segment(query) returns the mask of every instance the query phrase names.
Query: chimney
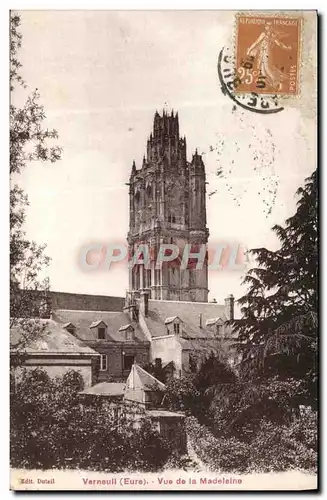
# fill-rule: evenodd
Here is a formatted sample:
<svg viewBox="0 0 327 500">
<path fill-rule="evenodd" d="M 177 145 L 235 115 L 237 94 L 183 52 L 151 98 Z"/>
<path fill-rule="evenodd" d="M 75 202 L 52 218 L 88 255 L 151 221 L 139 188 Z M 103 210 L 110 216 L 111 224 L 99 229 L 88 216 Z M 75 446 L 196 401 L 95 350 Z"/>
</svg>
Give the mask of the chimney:
<svg viewBox="0 0 327 500">
<path fill-rule="evenodd" d="M 140 291 L 140 310 L 144 317 L 146 317 L 148 316 L 148 312 L 149 298 L 150 290 L 146 289 L 144 289 Z"/>
<path fill-rule="evenodd" d="M 202 314 L 199 314 L 199 328 L 203 329 L 202 328 Z"/>
<path fill-rule="evenodd" d="M 233 320 L 234 318 L 234 296 L 231 294 L 229 294 L 225 299 L 225 313 L 228 320 Z"/>
</svg>

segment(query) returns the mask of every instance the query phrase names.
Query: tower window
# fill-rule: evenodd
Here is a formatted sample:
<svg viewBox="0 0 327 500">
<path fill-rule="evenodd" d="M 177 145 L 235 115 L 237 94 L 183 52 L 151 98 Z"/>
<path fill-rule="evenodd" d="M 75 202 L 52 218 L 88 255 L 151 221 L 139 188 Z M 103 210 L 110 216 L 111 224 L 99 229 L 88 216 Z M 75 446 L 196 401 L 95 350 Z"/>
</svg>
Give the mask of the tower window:
<svg viewBox="0 0 327 500">
<path fill-rule="evenodd" d="M 180 332 L 180 324 L 178 323 L 174 323 L 174 332 L 175 334 L 179 334 Z"/>
<path fill-rule="evenodd" d="M 147 280 L 146 285 L 147 287 L 151 287 L 151 269 L 150 269 L 146 271 L 146 276 Z"/>
<path fill-rule="evenodd" d="M 148 198 L 152 198 L 152 187 L 150 183 L 147 187 L 146 192 Z"/>
</svg>

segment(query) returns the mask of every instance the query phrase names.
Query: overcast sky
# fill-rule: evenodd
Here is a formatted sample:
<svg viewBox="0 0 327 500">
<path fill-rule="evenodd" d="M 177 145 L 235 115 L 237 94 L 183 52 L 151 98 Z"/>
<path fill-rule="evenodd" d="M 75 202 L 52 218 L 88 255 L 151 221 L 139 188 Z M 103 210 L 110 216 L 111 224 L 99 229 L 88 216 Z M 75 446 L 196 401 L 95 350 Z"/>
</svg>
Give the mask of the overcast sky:
<svg viewBox="0 0 327 500">
<path fill-rule="evenodd" d="M 40 243 L 47 243 L 47 254 L 53 259 L 48 272 L 53 290 L 112 295 L 124 295 L 128 285 L 127 269 L 122 266 L 115 270 L 87 273 L 79 268 L 77 259 L 81 247 L 90 242 L 124 242 L 128 228 L 128 181 L 133 158 L 139 168 L 145 150 L 147 137 L 151 132 L 155 110 L 173 109 L 179 112 L 181 134 L 186 135 L 189 161 L 196 147 L 203 156 L 206 167 L 208 190 L 207 207 L 210 242 L 238 242 L 248 248 L 259 246 L 276 247 L 277 242 L 270 228 L 276 223 L 282 223 L 295 209 L 294 192 L 315 167 L 315 84 L 313 76 L 315 57 L 312 41 L 314 37 L 313 17 L 308 14 L 305 24 L 304 49 L 306 64 L 302 69 L 301 97 L 284 100 L 284 111 L 274 115 L 260 115 L 238 108 L 233 110 L 233 102 L 221 92 L 217 75 L 217 55 L 223 46 L 231 47 L 234 42 L 234 12 L 196 12 L 21 11 L 23 44 L 19 57 L 23 65 L 22 74 L 31 91 L 37 87 L 46 110 L 47 126 L 58 130 L 63 151 L 62 160 L 54 164 L 35 164 L 28 166 L 18 181 L 28 194 L 30 202 L 26 226 L 28 237 Z M 209 277 L 210 298 L 220 301 L 230 292 L 238 298 L 243 291 L 239 282 L 244 271 L 212 271 Z M 16 90 L 14 102 L 21 102 L 27 91 Z M 220 179 L 214 174 L 219 166 L 223 168 L 226 177 Z M 278 191 L 273 202 L 275 185 Z"/>
</svg>

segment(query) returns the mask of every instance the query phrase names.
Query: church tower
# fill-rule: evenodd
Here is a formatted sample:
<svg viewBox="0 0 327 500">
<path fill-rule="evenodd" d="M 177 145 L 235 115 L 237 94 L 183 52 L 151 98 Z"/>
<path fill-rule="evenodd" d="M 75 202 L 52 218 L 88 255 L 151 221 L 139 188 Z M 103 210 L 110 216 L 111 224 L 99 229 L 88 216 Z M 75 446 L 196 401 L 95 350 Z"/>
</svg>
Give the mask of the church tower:
<svg viewBox="0 0 327 500">
<path fill-rule="evenodd" d="M 154 118 L 153 130 L 147 142 L 147 149 L 141 166 L 138 170 L 133 162 L 129 183 L 130 209 L 130 222 L 128 236 L 129 253 L 131 257 L 141 245 L 147 245 L 149 252 L 147 265 L 141 264 L 131 267 L 129 273 L 129 291 L 138 291 L 149 288 L 151 299 L 208 302 L 208 274 L 206 257 L 201 269 L 195 269 L 196 260 L 184 269 L 180 266 L 184 250 L 186 244 L 191 245 L 190 251 L 196 253 L 207 244 L 209 231 L 206 226 L 205 177 L 205 168 L 201 157 L 196 150 L 191 162 L 187 162 L 186 138 L 179 135 L 179 124 L 178 113 L 168 114 L 164 111 L 161 117 L 156 111 Z M 172 244 L 178 246 L 180 257 L 171 262 L 163 262 L 160 270 L 156 264 L 157 256 L 161 244 Z"/>
</svg>

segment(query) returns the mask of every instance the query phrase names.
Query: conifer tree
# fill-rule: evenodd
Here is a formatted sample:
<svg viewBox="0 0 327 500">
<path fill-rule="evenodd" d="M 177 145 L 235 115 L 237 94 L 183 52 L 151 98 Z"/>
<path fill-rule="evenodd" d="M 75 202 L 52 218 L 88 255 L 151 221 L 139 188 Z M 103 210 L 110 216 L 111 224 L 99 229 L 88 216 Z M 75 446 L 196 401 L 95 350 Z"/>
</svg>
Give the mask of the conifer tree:
<svg viewBox="0 0 327 500">
<path fill-rule="evenodd" d="M 298 198 L 296 213 L 285 222 L 284 226 L 276 225 L 272 228 L 280 242 L 279 250 L 273 251 L 266 248 L 259 248 L 250 250 L 258 265 L 247 273 L 244 282 L 248 288 L 247 293 L 237 301 L 241 304 L 242 319 L 234 321 L 234 326 L 239 335 L 240 346 L 243 356 L 242 367 L 243 375 L 249 378 L 278 376 L 283 379 L 291 377 L 303 380 L 305 396 L 314 404 L 316 388 L 317 368 L 317 330 L 318 254 L 317 173 L 315 170 L 310 177 L 306 179 L 304 187 L 300 187 L 296 193 Z"/>
</svg>

